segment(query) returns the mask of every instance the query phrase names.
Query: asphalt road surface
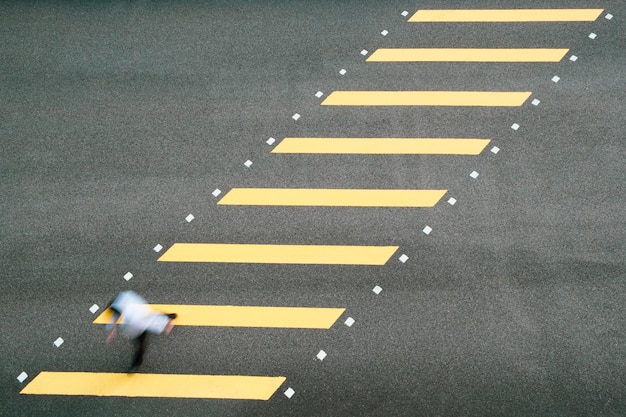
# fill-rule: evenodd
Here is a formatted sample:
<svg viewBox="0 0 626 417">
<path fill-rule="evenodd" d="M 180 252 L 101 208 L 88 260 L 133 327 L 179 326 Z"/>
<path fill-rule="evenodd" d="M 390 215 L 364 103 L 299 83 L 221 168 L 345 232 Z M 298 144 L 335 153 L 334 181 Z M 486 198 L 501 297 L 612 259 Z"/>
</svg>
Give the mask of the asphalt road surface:
<svg viewBox="0 0 626 417">
<path fill-rule="evenodd" d="M 4 2 L 0 5 L 1 275 L 1 414 L 8 416 L 626 416 L 625 225 L 626 4 L 622 0 L 332 1 L 225 0 L 154 2 Z M 158 395 L 134 398 L 130 393 L 70 395 L 20 393 L 43 372 L 124 373 L 133 349 L 123 338 L 106 345 L 104 327 L 92 323 L 117 291 L 136 290 L 152 304 L 346 308 L 329 329 L 177 325 L 169 336 L 152 336 L 140 374 L 279 376 L 286 378 L 267 401 Z M 176 243 L 375 246 L 398 247 L 383 265 L 228 262 L 157 262 Z M 217 204 L 233 188 L 448 190 L 434 207 L 270 206 Z M 482 138 L 491 140 L 479 155 L 377 154 L 280 154 L 271 152 L 285 137 L 391 138 Z M 333 91 L 348 91 L 492 91 L 533 93 L 521 106 L 321 106 Z M 567 48 L 559 62 L 367 62 L 378 48 Z M 603 9 L 592 21 L 544 22 L 408 22 L 416 10 L 470 8 L 475 9 L 572 8 Z"/>
</svg>

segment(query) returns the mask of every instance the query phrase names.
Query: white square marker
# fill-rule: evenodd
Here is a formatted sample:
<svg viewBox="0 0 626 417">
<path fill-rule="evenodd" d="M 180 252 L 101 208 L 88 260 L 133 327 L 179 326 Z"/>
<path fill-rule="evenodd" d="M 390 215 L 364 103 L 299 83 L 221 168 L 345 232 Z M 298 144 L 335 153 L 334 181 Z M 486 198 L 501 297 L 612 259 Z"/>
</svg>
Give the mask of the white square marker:
<svg viewBox="0 0 626 417">
<path fill-rule="evenodd" d="M 578 57 L 576 55 L 572 55 L 569 59 L 572 63 L 573 62 L 577 61 Z"/>
<path fill-rule="evenodd" d="M 275 143 L 276 139 L 272 137 L 270 137 L 266 142 L 267 144 L 271 146 L 272 145 Z"/>
<path fill-rule="evenodd" d="M 221 190 L 220 190 L 216 188 L 212 193 L 212 194 L 214 197 L 218 197 L 221 193 Z"/>
<path fill-rule="evenodd" d="M 321 98 L 322 97 L 324 93 L 321 91 L 317 91 L 319 92 L 316 92 L 315 96 L 318 98 Z"/>
<path fill-rule="evenodd" d="M 348 317 L 345 321 L 344 324 L 349 327 L 351 327 L 355 322 L 355 321 L 352 317 Z"/>
<path fill-rule="evenodd" d="M 253 162 L 251 160 L 247 160 L 244 164 L 247 168 L 250 168 L 252 166 Z"/>
<path fill-rule="evenodd" d="M 534 99 L 531 103 L 533 104 L 531 105 L 538 106 L 540 104 L 540 100 L 536 99 Z"/>
<path fill-rule="evenodd" d="M 126 281 L 129 281 L 132 277 L 133 279 L 133 274 L 131 272 L 127 272 L 123 277 Z"/>
<path fill-rule="evenodd" d="M 382 36 L 386 36 L 390 33 L 386 30 L 383 30 L 381 33 Z"/>
<path fill-rule="evenodd" d="M 163 246 L 159 244 L 157 244 L 153 249 L 154 251 L 158 253 L 159 252 L 163 249 Z"/>
<path fill-rule="evenodd" d="M 189 223 L 194 220 L 195 217 L 191 214 L 190 214 L 184 219 Z"/>
<path fill-rule="evenodd" d="M 64 340 L 60 337 L 56 339 L 53 343 L 57 348 L 61 346 L 64 342 Z"/>
<path fill-rule="evenodd" d="M 402 254 L 399 258 L 400 262 L 405 263 L 406 263 L 406 262 L 409 258 L 406 254 Z"/>
<path fill-rule="evenodd" d="M 21 383 L 28 378 L 28 374 L 25 372 L 21 372 L 19 376 L 18 375 L 17 380 Z"/>
<path fill-rule="evenodd" d="M 284 393 L 285 396 L 290 399 L 295 393 L 295 389 L 294 391 L 290 386 Z"/>
<path fill-rule="evenodd" d="M 382 288 L 380 286 L 376 285 L 372 290 L 374 293 L 378 295 L 382 290 Z"/>
<path fill-rule="evenodd" d="M 368 51 L 364 49 L 360 52 L 362 56 L 366 56 L 368 53 Z"/>
<path fill-rule="evenodd" d="M 297 121 L 301 116 L 300 114 L 296 113 L 292 116 L 293 119 Z"/>
<path fill-rule="evenodd" d="M 425 226 L 423 230 L 421 231 L 427 235 L 429 235 L 432 231 L 433 229 L 429 226 Z"/>
<path fill-rule="evenodd" d="M 94 314 L 99 310 L 99 306 L 97 304 L 93 304 L 89 309 L 89 311 L 93 314 Z"/>
<path fill-rule="evenodd" d="M 520 125 L 516 123 L 515 123 L 512 125 L 511 126 L 512 129 L 517 131 L 520 127 Z"/>
<path fill-rule="evenodd" d="M 589 38 L 593 40 L 594 39 L 596 39 L 597 35 L 594 33 L 590 33 L 588 36 Z"/>
<path fill-rule="evenodd" d="M 611 20 L 613 17 L 613 15 L 609 13 L 610 14 L 605 15 L 605 17 L 607 20 Z"/>
<path fill-rule="evenodd" d="M 324 359 L 327 355 L 325 351 L 324 350 L 320 350 L 318 354 L 315 356 L 321 361 L 325 360 Z"/>
<path fill-rule="evenodd" d="M 556 83 L 560 81 L 560 77 L 555 75 L 551 80 Z"/>
<path fill-rule="evenodd" d="M 455 205 L 457 201 L 456 199 L 451 197 L 447 202 L 451 205 Z"/>
<path fill-rule="evenodd" d="M 475 171 L 474 171 L 470 174 L 470 178 L 471 177 L 475 179 L 479 176 L 479 173 Z"/>
<path fill-rule="evenodd" d="M 500 150 L 501 149 L 496 146 L 494 146 L 491 150 L 492 153 L 494 154 L 498 154 Z"/>
<path fill-rule="evenodd" d="M 408 11 L 404 11 L 400 14 L 405 17 L 409 14 Z"/>
<path fill-rule="evenodd" d="M 344 75 L 348 72 L 344 69 L 341 69 L 339 72 L 340 75 Z"/>
</svg>

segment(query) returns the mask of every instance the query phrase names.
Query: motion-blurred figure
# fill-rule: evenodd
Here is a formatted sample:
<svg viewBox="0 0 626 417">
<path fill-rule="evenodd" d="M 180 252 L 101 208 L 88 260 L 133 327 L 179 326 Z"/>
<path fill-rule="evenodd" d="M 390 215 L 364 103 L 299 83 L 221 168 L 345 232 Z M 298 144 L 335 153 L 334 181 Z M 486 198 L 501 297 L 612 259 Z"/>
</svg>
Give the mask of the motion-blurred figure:
<svg viewBox="0 0 626 417">
<path fill-rule="evenodd" d="M 171 332 L 174 323 L 171 321 L 177 317 L 176 313 L 166 314 L 151 309 L 146 300 L 133 291 L 123 291 L 116 296 L 109 306 L 113 313 L 112 321 L 105 327 L 108 331 L 106 342 L 109 343 L 115 338 L 118 326 L 123 335 L 132 340 L 135 347 L 135 351 L 132 362 L 127 372 L 133 372 L 141 365 L 146 347 L 146 340 L 148 332 L 159 334 L 163 333 L 167 335 Z"/>
</svg>

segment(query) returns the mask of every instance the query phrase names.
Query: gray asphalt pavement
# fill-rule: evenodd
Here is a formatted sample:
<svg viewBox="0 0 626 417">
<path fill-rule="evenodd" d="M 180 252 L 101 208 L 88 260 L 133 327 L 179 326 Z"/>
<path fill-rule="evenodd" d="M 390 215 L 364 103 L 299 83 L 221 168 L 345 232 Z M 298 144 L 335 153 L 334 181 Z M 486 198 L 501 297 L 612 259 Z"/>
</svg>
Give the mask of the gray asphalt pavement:
<svg viewBox="0 0 626 417">
<path fill-rule="evenodd" d="M 626 5 L 622 0 L 418 1 L 395 0 L 289 1 L 236 0 L 232 1 L 112 2 L 1 2 L 0 10 L 0 136 L 1 144 L 0 220 L 2 333 L 1 415 L 12 416 L 626 416 L 625 227 L 624 115 L 626 111 Z M 120 340 L 106 346 L 104 329 L 92 324 L 91 305 L 104 306 L 119 290 L 134 289 L 153 303 L 345 307 L 347 312 L 328 330 L 252 329 L 176 327 L 170 336 L 153 338 L 140 373 L 286 376 L 286 383 L 267 401 L 27 395 L 18 393 L 41 371 L 124 372 L 130 360 L 131 345 Z M 257 243 L 341 245 L 399 245 L 399 249 L 385 266 L 340 266 L 158 263 L 154 245 L 169 247 L 176 242 Z M 449 193 L 433 208 L 220 207 L 211 192 L 236 187 L 447 189 Z M 490 138 L 493 142 L 478 156 L 276 155 L 265 140 L 289 136 Z M 316 93 L 336 90 L 443 90 L 532 91 L 531 100 L 516 108 L 322 107 Z M 571 49 L 560 63 L 366 63 L 360 52 L 382 47 L 554 47 Z M 604 8 L 595 22 L 538 23 L 407 23 L 404 10 L 460 8 Z M 323 361 L 315 360 L 320 348 L 329 354 Z M 290 399 L 283 394 L 289 386 L 296 392 Z M 352 327 L 343 324 L 347 316 L 356 319 Z M 16 378 L 24 371 L 29 377 L 21 384 Z"/>
</svg>

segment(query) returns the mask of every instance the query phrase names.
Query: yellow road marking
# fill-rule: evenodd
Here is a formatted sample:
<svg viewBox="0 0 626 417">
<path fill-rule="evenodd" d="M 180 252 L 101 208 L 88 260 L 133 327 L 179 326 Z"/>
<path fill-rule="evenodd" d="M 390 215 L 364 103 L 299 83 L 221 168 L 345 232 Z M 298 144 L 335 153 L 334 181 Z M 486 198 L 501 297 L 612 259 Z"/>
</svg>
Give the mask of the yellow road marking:
<svg viewBox="0 0 626 417">
<path fill-rule="evenodd" d="M 322 329 L 329 329 L 344 312 L 345 308 L 282 307 L 211 305 L 178 305 L 150 304 L 152 309 L 166 313 L 176 312 L 177 317 L 174 321 L 175 326 L 202 326 L 276 328 Z M 106 309 L 92 323 L 97 324 L 108 324 L 112 317 L 111 309 Z"/>
<path fill-rule="evenodd" d="M 491 48 L 493 49 L 471 48 L 380 48 L 373 52 L 367 60 L 369 62 L 559 62 L 570 49 L 528 48 L 506 49 Z"/>
<path fill-rule="evenodd" d="M 272 151 L 272 153 L 323 154 L 438 154 L 461 155 L 478 155 L 490 143 L 490 139 L 432 138 L 309 138 L 289 137 L 283 139 Z"/>
<path fill-rule="evenodd" d="M 461 10 L 455 9 L 453 10 L 419 10 L 407 21 L 412 22 L 551 22 L 584 21 L 595 21 L 604 9 L 479 9 Z"/>
<path fill-rule="evenodd" d="M 322 105 L 339 106 L 521 106 L 531 94 L 531 92 L 494 92 L 486 91 L 482 92 L 466 91 L 334 91 L 321 103 Z"/>
<path fill-rule="evenodd" d="M 287 189 L 265 188 L 232 188 L 217 204 L 227 205 L 291 206 L 379 207 L 433 207 L 443 196 L 448 190 L 393 190 L 337 189 Z"/>
<path fill-rule="evenodd" d="M 36 377 L 19 393 L 23 394 L 46 395 L 114 396 L 131 397 L 160 397 L 268 400 L 272 395 L 282 384 L 286 377 L 211 375 L 151 374 L 135 373 L 131 374 L 117 373 L 59 372 L 49 372 L 43 371 Z"/>
<path fill-rule="evenodd" d="M 363 265 L 384 265 L 398 248 L 397 246 L 345 246 L 305 245 L 277 245 L 255 244 L 222 244 L 200 243 L 176 243 L 157 260 L 161 262 L 219 262 L 242 263 L 307 264 Z"/>
</svg>

